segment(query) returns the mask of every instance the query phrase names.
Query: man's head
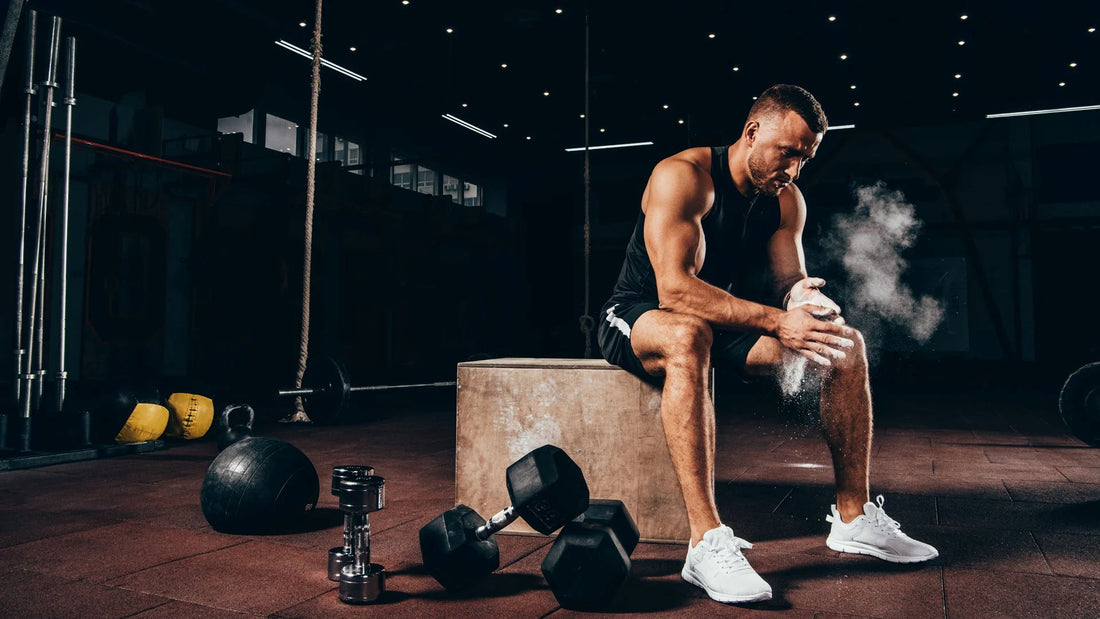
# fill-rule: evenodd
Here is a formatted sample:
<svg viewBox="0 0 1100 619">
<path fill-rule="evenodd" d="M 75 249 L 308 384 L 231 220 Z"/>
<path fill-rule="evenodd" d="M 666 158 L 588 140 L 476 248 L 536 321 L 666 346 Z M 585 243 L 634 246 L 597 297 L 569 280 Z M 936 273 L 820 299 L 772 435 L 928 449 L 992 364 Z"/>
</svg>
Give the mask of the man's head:
<svg viewBox="0 0 1100 619">
<path fill-rule="evenodd" d="M 828 122 L 818 101 L 807 91 L 797 86 L 780 84 L 770 87 L 761 94 L 750 110 L 741 136 L 748 150 L 747 165 L 751 182 L 757 191 L 766 195 L 777 195 L 791 182 L 797 179 L 804 163 L 814 156 L 828 126 Z"/>
</svg>

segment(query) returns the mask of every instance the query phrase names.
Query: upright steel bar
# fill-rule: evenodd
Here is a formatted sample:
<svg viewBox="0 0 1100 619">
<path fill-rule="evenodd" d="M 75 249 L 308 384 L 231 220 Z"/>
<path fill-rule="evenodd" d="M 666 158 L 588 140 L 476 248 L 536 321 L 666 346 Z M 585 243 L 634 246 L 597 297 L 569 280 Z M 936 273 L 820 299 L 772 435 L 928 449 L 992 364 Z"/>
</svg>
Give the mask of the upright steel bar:
<svg viewBox="0 0 1100 619">
<path fill-rule="evenodd" d="M 33 101 L 36 90 L 33 77 L 35 56 L 37 11 L 31 10 L 29 16 L 27 34 L 27 63 L 25 92 L 26 96 L 23 129 L 22 178 L 21 197 L 21 211 L 19 235 L 19 248 L 16 297 L 14 353 L 14 401 L 19 402 L 22 396 L 22 381 L 21 376 L 25 351 L 23 343 L 24 276 L 26 268 L 26 240 L 31 121 Z"/>
<path fill-rule="evenodd" d="M 34 354 L 35 335 L 33 327 L 37 314 L 37 310 L 40 259 L 45 250 L 42 241 L 47 212 L 47 194 L 52 120 L 53 94 L 60 37 L 61 18 L 54 16 L 52 20 L 50 45 L 46 78 L 40 85 L 44 88 L 44 95 L 42 119 L 42 146 L 39 173 L 38 216 L 35 234 L 35 249 L 33 253 L 30 299 L 30 311 L 28 317 L 27 360 L 24 381 L 22 420 L 19 441 L 19 451 L 30 451 L 32 401 L 35 390 L 32 386 L 35 377 L 32 365 Z"/>
<path fill-rule="evenodd" d="M 34 410 L 40 409 L 45 381 L 44 356 L 44 323 L 47 283 L 46 274 L 47 241 L 48 237 L 46 225 L 43 225 L 40 232 L 40 246 L 42 250 L 39 255 L 38 274 L 38 297 L 37 304 L 38 310 L 36 319 L 33 326 L 35 342 L 33 367 L 36 376 L 34 384 Z"/>
<path fill-rule="evenodd" d="M 59 308 L 58 359 L 56 379 L 57 390 L 56 411 L 60 413 L 65 403 L 67 374 L 65 361 L 67 324 L 67 276 L 70 186 L 72 138 L 72 115 L 75 102 L 75 82 L 76 38 L 71 36 L 67 38 L 67 54 L 65 92 L 63 103 L 65 107 L 65 127 L 63 185 L 61 217 L 61 244 Z"/>
</svg>

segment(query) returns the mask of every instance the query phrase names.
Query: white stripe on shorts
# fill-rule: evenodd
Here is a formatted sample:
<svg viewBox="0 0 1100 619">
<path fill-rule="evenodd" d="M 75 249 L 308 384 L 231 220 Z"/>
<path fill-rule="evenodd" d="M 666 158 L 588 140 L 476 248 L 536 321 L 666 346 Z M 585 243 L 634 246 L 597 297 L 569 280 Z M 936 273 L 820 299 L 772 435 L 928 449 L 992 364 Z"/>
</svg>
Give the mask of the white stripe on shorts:
<svg viewBox="0 0 1100 619">
<path fill-rule="evenodd" d="M 606 321 L 612 326 L 616 328 L 624 335 L 629 338 L 631 334 L 631 329 L 630 325 L 620 318 L 614 315 L 614 311 L 617 307 L 617 304 L 607 310 Z"/>
</svg>

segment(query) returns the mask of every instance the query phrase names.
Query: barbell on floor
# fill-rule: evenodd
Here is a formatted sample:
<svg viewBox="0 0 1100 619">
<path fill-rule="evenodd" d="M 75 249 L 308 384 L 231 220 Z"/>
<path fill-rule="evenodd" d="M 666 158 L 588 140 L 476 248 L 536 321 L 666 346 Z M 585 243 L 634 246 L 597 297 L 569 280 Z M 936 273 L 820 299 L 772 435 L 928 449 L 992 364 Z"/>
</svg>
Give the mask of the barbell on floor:
<svg viewBox="0 0 1100 619">
<path fill-rule="evenodd" d="M 421 388 L 455 387 L 457 382 L 453 381 L 390 385 L 352 386 L 345 365 L 336 358 L 326 357 L 310 357 L 307 361 L 306 371 L 303 377 L 302 388 L 276 391 L 278 397 L 302 396 L 304 408 L 312 421 L 323 424 L 337 421 L 349 403 L 351 394 L 355 392 Z"/>
</svg>

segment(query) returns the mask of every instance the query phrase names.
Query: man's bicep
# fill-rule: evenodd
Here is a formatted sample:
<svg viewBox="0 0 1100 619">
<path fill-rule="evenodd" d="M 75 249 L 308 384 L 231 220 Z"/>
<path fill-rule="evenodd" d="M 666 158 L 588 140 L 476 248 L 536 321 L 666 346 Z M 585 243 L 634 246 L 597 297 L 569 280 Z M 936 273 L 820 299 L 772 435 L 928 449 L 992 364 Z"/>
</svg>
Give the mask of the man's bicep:
<svg viewBox="0 0 1100 619">
<path fill-rule="evenodd" d="M 677 277 L 695 275 L 697 256 L 701 250 L 702 230 L 700 225 L 680 209 L 669 207 L 651 208 L 647 216 L 644 231 L 647 250 L 656 275 L 659 289 Z"/>
</svg>

